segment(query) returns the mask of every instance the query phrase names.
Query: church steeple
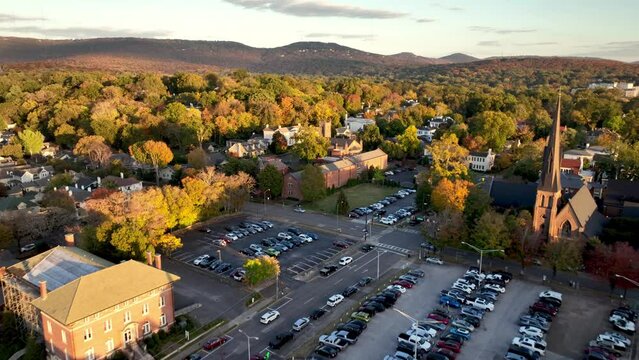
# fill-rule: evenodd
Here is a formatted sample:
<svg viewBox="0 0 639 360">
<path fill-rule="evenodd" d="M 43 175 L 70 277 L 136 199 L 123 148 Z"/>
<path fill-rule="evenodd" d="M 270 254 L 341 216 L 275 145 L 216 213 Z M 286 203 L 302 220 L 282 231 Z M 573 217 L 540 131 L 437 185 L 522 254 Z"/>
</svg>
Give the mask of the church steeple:
<svg viewBox="0 0 639 360">
<path fill-rule="evenodd" d="M 556 115 L 551 128 L 547 144 L 544 150 L 544 155 L 541 175 L 539 189 L 551 192 L 558 192 L 562 190 L 560 178 L 561 167 L 561 151 L 560 147 L 561 141 L 560 122 L 561 100 L 561 93 L 559 93 Z"/>
</svg>

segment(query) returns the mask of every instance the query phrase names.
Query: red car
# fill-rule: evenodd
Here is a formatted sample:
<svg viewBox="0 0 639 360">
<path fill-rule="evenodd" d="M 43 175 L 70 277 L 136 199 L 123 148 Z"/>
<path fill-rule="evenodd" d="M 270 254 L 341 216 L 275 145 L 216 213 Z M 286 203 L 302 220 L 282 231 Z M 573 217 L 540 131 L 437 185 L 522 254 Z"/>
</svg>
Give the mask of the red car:
<svg viewBox="0 0 639 360">
<path fill-rule="evenodd" d="M 539 301 L 539 302 L 534 303 L 530 308 L 531 310 L 541 312 L 548 314 L 552 316 L 556 316 L 558 311 L 557 312 L 557 308 L 544 302 Z"/>
<path fill-rule="evenodd" d="M 444 355 L 447 359 L 451 360 L 455 360 L 457 355 L 456 353 L 446 348 L 438 348 L 435 352 L 438 354 Z"/>
<path fill-rule="evenodd" d="M 455 341 L 447 340 L 449 341 L 438 341 L 437 343 L 437 347 L 443 349 L 445 349 L 458 353 L 461 351 L 461 344 Z"/>
<path fill-rule="evenodd" d="M 402 280 L 398 280 L 391 283 L 394 285 L 399 285 L 405 288 L 409 289 L 413 287 L 413 284 L 407 281 Z"/>
<path fill-rule="evenodd" d="M 430 319 L 438 321 L 448 326 L 450 319 L 448 319 L 448 318 L 438 314 L 431 313 L 427 315 L 427 318 Z"/>
<path fill-rule="evenodd" d="M 343 241 L 339 240 L 335 240 L 333 243 L 333 246 L 335 246 L 339 248 L 345 249 L 349 247 L 349 244 Z"/>
<path fill-rule="evenodd" d="M 212 340 L 210 340 L 204 344 L 203 348 L 206 350 L 213 350 L 221 346 L 229 340 L 225 337 L 219 337 L 219 338 Z"/>
</svg>

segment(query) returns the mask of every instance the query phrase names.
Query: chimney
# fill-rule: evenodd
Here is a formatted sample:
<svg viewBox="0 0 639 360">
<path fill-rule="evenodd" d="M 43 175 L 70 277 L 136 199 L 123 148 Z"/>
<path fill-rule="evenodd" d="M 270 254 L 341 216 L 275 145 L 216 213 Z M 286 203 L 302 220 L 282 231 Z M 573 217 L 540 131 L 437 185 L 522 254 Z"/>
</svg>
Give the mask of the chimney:
<svg viewBox="0 0 639 360">
<path fill-rule="evenodd" d="M 151 251 L 146 251 L 146 259 L 147 265 L 152 266 L 153 264 L 153 257 Z"/>
<path fill-rule="evenodd" d="M 75 245 L 75 241 L 74 234 L 72 233 L 67 233 L 64 235 L 65 245 L 68 247 L 74 247 Z"/>
<path fill-rule="evenodd" d="M 123 172 L 120 172 L 120 178 L 122 178 L 123 180 L 124 176 Z"/>
<path fill-rule="evenodd" d="M 44 280 L 40 280 L 39 282 L 40 296 L 42 299 L 46 299 L 47 297 L 48 292 L 47 289 L 47 282 Z"/>
<path fill-rule="evenodd" d="M 160 270 L 162 270 L 161 255 L 159 254 L 155 254 L 155 267 Z"/>
</svg>

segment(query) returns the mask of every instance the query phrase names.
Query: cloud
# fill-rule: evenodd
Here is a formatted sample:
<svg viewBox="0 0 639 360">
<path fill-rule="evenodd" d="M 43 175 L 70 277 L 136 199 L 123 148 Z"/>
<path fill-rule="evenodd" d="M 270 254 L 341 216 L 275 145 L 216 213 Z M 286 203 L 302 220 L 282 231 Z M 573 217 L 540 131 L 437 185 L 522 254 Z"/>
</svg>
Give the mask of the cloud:
<svg viewBox="0 0 639 360">
<path fill-rule="evenodd" d="M 432 3 L 431 5 L 434 7 L 436 7 L 451 11 L 464 11 L 465 9 L 461 7 L 457 6 L 451 6 L 440 3 Z"/>
<path fill-rule="evenodd" d="M 425 18 L 419 18 L 414 20 L 418 23 L 428 23 L 436 21 L 435 19 Z"/>
<path fill-rule="evenodd" d="M 10 14 L 6 14 L 0 13 L 0 23 L 8 22 L 29 21 L 39 21 L 46 20 L 45 18 L 37 17 L 28 17 Z"/>
<path fill-rule="evenodd" d="M 552 45 L 556 45 L 559 43 L 555 42 L 532 42 L 530 43 L 516 43 L 513 45 L 520 46 L 543 46 Z"/>
<path fill-rule="evenodd" d="M 498 34 L 502 35 L 516 33 L 528 33 L 535 32 L 538 30 L 532 29 L 502 29 L 493 27 L 483 26 L 471 26 L 467 28 L 472 31 L 476 31 L 481 32 Z"/>
<path fill-rule="evenodd" d="M 491 47 L 496 47 L 501 46 L 500 42 L 498 41 L 493 40 L 491 41 L 481 41 L 477 43 L 478 46 Z"/>
<path fill-rule="evenodd" d="M 616 41 L 599 44 L 595 44 L 582 46 L 575 46 L 584 49 L 583 53 L 575 54 L 578 56 L 590 56 L 619 59 L 629 61 L 637 61 L 639 58 L 639 41 Z"/>
<path fill-rule="evenodd" d="M 351 39 L 372 40 L 378 37 L 377 35 L 371 34 L 343 34 L 323 33 L 310 33 L 304 36 L 307 38 L 328 38 Z"/>
<path fill-rule="evenodd" d="M 19 26 L 17 27 L 0 27 L 0 33 L 16 33 L 24 35 L 34 35 L 49 38 L 86 38 L 109 37 L 167 37 L 171 33 L 166 31 L 144 30 L 121 29 L 105 28 L 75 27 L 57 28 L 53 28 L 34 26 Z"/>
<path fill-rule="evenodd" d="M 335 4 L 319 0 L 224 0 L 224 1 L 247 9 L 268 10 L 288 15 L 303 17 L 340 17 L 351 18 L 374 19 L 390 19 L 404 17 L 406 13 L 375 9 L 365 8 L 347 5 Z"/>
</svg>

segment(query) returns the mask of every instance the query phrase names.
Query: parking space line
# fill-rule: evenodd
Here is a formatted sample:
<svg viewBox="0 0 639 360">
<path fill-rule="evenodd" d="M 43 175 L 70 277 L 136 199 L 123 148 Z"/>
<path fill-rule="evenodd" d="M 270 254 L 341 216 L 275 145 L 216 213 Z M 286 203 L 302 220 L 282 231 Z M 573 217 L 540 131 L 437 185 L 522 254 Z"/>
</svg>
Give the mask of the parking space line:
<svg viewBox="0 0 639 360">
<path fill-rule="evenodd" d="M 217 348 L 211 351 L 203 350 L 207 353 L 206 354 L 202 359 L 203 360 L 205 359 L 216 352 L 221 349 L 229 343 L 233 341 L 234 338 L 228 335 L 223 336 L 228 339 L 226 342 Z"/>
<path fill-rule="evenodd" d="M 310 298 L 303 303 L 306 304 L 310 302 L 315 298 L 313 297 Z"/>
<path fill-rule="evenodd" d="M 280 299 L 287 299 L 287 301 L 286 301 L 277 307 L 276 308 L 268 307 L 269 310 L 278 310 L 280 309 L 293 300 L 292 298 L 286 296 Z"/>
</svg>

